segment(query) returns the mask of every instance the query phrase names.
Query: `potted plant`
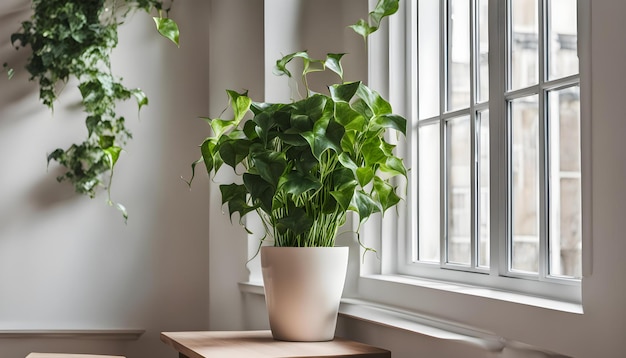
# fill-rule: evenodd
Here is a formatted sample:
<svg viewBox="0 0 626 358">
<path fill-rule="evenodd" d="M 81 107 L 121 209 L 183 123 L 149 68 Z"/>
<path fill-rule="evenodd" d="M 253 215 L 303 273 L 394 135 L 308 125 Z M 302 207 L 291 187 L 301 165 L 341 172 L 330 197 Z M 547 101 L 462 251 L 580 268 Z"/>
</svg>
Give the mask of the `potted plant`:
<svg viewBox="0 0 626 358">
<path fill-rule="evenodd" d="M 201 144 L 201 158 L 192 165 L 193 172 L 198 163 L 203 162 L 211 178 L 225 165 L 233 169 L 242 181 L 220 184 L 223 205 L 227 205 L 231 221 L 236 212 L 240 219 L 251 212 L 257 212 L 266 230 L 263 241 L 272 243 L 261 248 L 261 257 L 270 325 L 275 339 L 297 341 L 320 341 L 333 339 L 339 301 L 344 284 L 348 253 L 348 247 L 334 247 L 338 228 L 344 224 L 349 212 L 354 212 L 361 223 L 375 213 L 383 213 L 401 201 L 394 179 L 408 174 L 401 159 L 394 154 L 394 145 L 385 137 L 389 131 L 406 135 L 406 119 L 392 112 L 390 104 L 375 91 L 362 82 L 343 82 L 342 54 L 328 54 L 325 60 L 315 60 L 305 51 L 290 54 L 276 61 L 275 73 L 292 77 L 287 65 L 297 58 L 303 62 L 302 81 L 306 90 L 304 98 L 291 103 L 266 103 L 253 101 L 246 92 L 227 90 L 232 117 L 207 119 L 213 133 Z M 367 41 L 367 37 L 378 29 L 381 21 L 398 10 L 398 0 L 380 0 L 367 19 L 350 26 Z M 307 83 L 307 74 L 328 69 L 338 75 L 338 83 L 328 86 L 328 94 L 311 92 Z M 304 282 L 308 287 L 298 288 Z M 326 293 L 327 288 L 335 291 Z"/>
</svg>

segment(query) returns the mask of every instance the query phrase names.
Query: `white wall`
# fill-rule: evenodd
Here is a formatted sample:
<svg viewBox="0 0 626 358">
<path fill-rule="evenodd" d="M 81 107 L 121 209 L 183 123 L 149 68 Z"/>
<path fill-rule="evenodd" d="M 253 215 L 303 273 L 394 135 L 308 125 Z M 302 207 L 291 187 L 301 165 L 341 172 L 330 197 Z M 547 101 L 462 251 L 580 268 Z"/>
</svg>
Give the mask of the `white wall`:
<svg viewBox="0 0 626 358">
<path fill-rule="evenodd" d="M 590 233 L 593 247 L 585 249 L 591 252 L 583 282 L 583 317 L 528 308 L 519 311 L 529 313 L 508 315 L 510 322 L 503 323 L 499 316 L 489 316 L 487 327 L 481 327 L 518 344 L 509 346 L 497 357 L 545 357 L 548 352 L 577 357 L 624 357 L 623 337 L 626 330 L 626 281 L 623 276 L 626 271 L 626 240 L 624 236 L 623 215 L 626 210 L 626 193 L 623 188 L 626 175 L 626 163 L 623 158 L 626 123 L 623 112 L 623 88 L 626 77 L 626 44 L 621 35 L 625 30 L 622 19 L 626 11 L 626 3 L 621 0 L 591 1 L 591 65 L 586 69 L 592 75 L 583 79 L 583 85 L 591 91 L 590 124 L 591 137 L 590 166 L 592 181 L 586 194 L 591 202 L 591 210 L 584 215 L 591 215 L 592 224 Z M 492 357 L 496 355 L 472 348 L 461 343 L 443 341 L 406 332 L 401 330 L 341 317 L 338 327 L 339 334 L 390 349 L 396 358 L 431 357 Z M 212 328 L 262 328 L 267 324 L 261 296 L 242 294 L 236 290 L 236 280 L 226 277 L 218 282 L 212 280 L 211 291 L 222 296 L 219 300 L 230 304 L 216 306 L 212 303 L 211 310 L 233 309 L 244 314 L 235 323 L 212 322 Z M 312 24 L 300 11 L 300 20 L 276 22 L 284 13 L 266 18 L 266 31 L 273 29 L 280 36 L 276 38 L 266 33 L 266 49 L 273 51 L 279 46 L 278 41 L 284 40 L 287 53 L 294 48 L 324 49 L 331 37 L 303 26 Z M 533 317 L 538 314 L 555 319 L 550 321 L 553 334 L 538 334 L 544 327 L 535 327 Z M 224 244 L 223 238 L 211 235 L 212 255 L 217 256 L 233 248 Z M 225 221 L 214 204 L 211 208 L 211 222 Z M 345 18 L 328 15 L 323 21 L 332 25 L 337 21 L 346 24 Z M 266 78 L 266 95 L 275 86 L 283 85 L 274 80 Z M 290 2 L 290 9 L 296 11 L 311 2 Z M 459 323 L 466 323 L 474 313 L 466 312 L 458 316 Z M 214 292 L 214 287 L 231 287 L 232 291 L 221 294 Z M 236 234 L 243 240 L 245 236 L 242 230 L 228 232 L 230 241 Z M 276 6 L 282 4 L 280 0 L 266 0 L 265 5 Z M 495 311 L 507 305 L 493 301 Z M 490 305 L 481 303 L 480 307 L 488 314 Z M 434 306 L 437 302 L 425 302 L 427 306 Z M 445 319 L 454 320 L 454 316 L 446 315 Z M 274 63 L 266 63 L 266 71 Z M 212 62 L 212 66 L 219 66 L 218 62 Z M 238 77 L 231 80 L 240 81 L 244 80 Z M 230 267 L 237 266 L 231 262 Z"/>
<path fill-rule="evenodd" d="M 56 165 L 46 168 L 46 155 L 54 149 L 82 139 L 85 132 L 83 114 L 74 107 L 80 96 L 72 84 L 66 87 L 53 113 L 39 103 L 36 88 L 22 68 L 27 52 L 11 48 L 8 38 L 29 15 L 29 0 L 3 2 L 0 21 L 0 63 L 9 62 L 17 74 L 10 82 L 4 72 L 0 77 L 0 259 L 0 330 L 82 330 L 137 329 L 146 331 L 139 340 L 121 341 L 112 340 L 3 338 L 0 331 L 0 358 L 20 358 L 33 350 L 121 354 L 131 357 L 173 357 L 176 352 L 159 341 L 159 332 L 169 330 L 204 329 L 208 327 L 209 250 L 208 231 L 208 195 L 206 175 L 201 175 L 191 191 L 179 178 L 190 174 L 189 164 L 199 157 L 198 145 L 204 137 L 205 123 L 196 117 L 208 114 L 208 27 L 209 5 L 203 0 L 176 2 L 171 15 L 181 24 L 181 49 L 158 36 L 151 18 L 145 13 L 137 14 L 120 29 L 120 43 L 113 55 L 113 66 L 128 87 L 142 87 L 149 97 L 150 104 L 143 108 L 139 119 L 133 102 L 120 106 L 134 135 L 118 163 L 112 194 L 114 199 L 126 205 L 130 216 L 127 226 L 117 211 L 107 206 L 105 192 L 93 200 L 75 195 L 70 184 L 58 184 L 54 178 L 60 173 Z"/>
<path fill-rule="evenodd" d="M 132 217 L 126 227 L 115 211 L 105 206 L 103 196 L 94 200 L 73 196 L 71 188 L 54 182 L 55 168 L 46 173 L 44 154 L 82 134 L 82 117 L 68 108 L 76 96 L 69 87 L 53 115 L 39 104 L 32 86 L 24 85 L 27 75 L 21 72 L 11 81 L 0 75 L 0 288 L 0 329 L 147 329 L 139 341 L 113 341 L 0 339 L 0 357 L 23 357 L 31 350 L 69 350 L 121 354 L 131 357 L 172 357 L 176 354 L 158 341 L 158 331 L 167 330 L 265 328 L 267 323 L 261 297 L 240 293 L 237 283 L 247 278 L 245 234 L 222 214 L 215 185 L 211 190 L 210 203 L 204 174 L 190 192 L 177 178 L 188 173 L 188 163 L 198 156 L 196 145 L 202 141 L 205 125 L 196 120 L 197 115 L 218 115 L 227 103 L 223 89 L 249 90 L 256 99 L 272 88 L 265 76 L 264 45 L 263 2 L 255 0 L 176 1 L 174 14 L 183 30 L 182 49 L 176 49 L 164 41 L 140 42 L 155 36 L 148 19 L 138 17 L 124 29 L 115 64 L 130 86 L 141 86 L 152 100 L 137 121 L 134 108 L 128 105 L 128 121 L 136 136 L 120 161 L 113 196 L 126 204 Z M 626 194 L 623 189 L 626 167 L 623 157 L 623 136 L 626 132 L 622 108 L 623 81 L 626 77 L 626 45 L 622 17 L 626 10 L 626 2 L 619 0 L 592 1 L 592 80 L 591 137 L 593 245 L 591 274 L 583 282 L 586 328 L 561 321 L 560 326 L 574 334 L 570 347 L 557 352 L 578 357 L 623 357 L 623 337 L 626 330 L 626 280 L 622 277 L 626 269 L 623 215 L 626 210 Z M 468 357 L 488 355 L 462 345 L 419 336 L 387 327 L 342 317 L 338 329 L 342 335 L 390 349 L 396 358 L 423 356 Z M 281 22 L 273 22 L 291 46 L 325 51 L 328 43 L 358 48 L 360 39 L 351 44 L 342 37 L 333 38 L 310 22 L 308 16 L 300 15 L 297 32 Z M 364 15 L 365 1 L 342 1 L 341 10 L 325 15 L 322 27 L 342 26 Z M 505 338 L 524 340 L 536 327 L 522 317 L 508 325 Z M 25 12 L 0 16 L 0 37 L 7 38 Z M 0 62 L 17 63 L 24 59 L 4 42 L 0 44 Z M 550 336 L 531 342 L 539 349 L 552 349 Z M 509 350 L 509 356 L 540 356 Z M 302 9 L 313 2 L 301 1 Z M 270 0 L 266 4 L 280 4 L 279 0 Z M 323 5 L 333 1 L 315 1 Z"/>
</svg>

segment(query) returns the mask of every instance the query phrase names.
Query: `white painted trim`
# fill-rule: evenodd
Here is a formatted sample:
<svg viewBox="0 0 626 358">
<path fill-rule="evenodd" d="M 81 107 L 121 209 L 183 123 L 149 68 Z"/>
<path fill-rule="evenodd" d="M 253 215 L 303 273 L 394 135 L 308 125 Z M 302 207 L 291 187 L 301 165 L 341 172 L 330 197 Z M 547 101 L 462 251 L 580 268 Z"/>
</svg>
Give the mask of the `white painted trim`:
<svg viewBox="0 0 626 358">
<path fill-rule="evenodd" d="M 504 348 L 503 339 L 492 333 L 483 331 L 470 327 L 462 326 L 452 322 L 448 322 L 417 314 L 408 311 L 400 310 L 387 306 L 361 300 L 353 299 L 342 299 L 339 311 L 339 316 L 352 318 L 398 329 L 443 340 L 455 341 L 478 347 L 490 352 L 501 352 Z"/>
<path fill-rule="evenodd" d="M 367 292 L 374 292 L 379 283 L 385 283 L 390 289 L 397 288 L 391 292 L 396 291 L 399 285 L 415 291 L 415 296 L 420 297 L 419 290 L 426 290 L 437 291 L 459 295 L 467 295 L 510 303 L 523 305 L 574 314 L 583 314 L 583 308 L 581 304 L 534 296 L 507 291 L 492 289 L 482 286 L 478 286 L 410 277 L 406 276 L 390 275 L 373 275 L 362 277 L 363 289 L 367 291 L 367 287 L 371 285 L 373 289 Z M 385 290 L 386 294 L 391 291 Z"/>
<path fill-rule="evenodd" d="M 104 340 L 138 340 L 145 332 L 145 330 L 139 329 L 117 329 L 101 330 L 73 329 L 69 330 L 65 329 L 50 329 L 46 330 L 26 329 L 18 330 L 0 330 L 0 339 L 39 339 L 43 338 L 50 339 L 59 339 Z"/>
</svg>

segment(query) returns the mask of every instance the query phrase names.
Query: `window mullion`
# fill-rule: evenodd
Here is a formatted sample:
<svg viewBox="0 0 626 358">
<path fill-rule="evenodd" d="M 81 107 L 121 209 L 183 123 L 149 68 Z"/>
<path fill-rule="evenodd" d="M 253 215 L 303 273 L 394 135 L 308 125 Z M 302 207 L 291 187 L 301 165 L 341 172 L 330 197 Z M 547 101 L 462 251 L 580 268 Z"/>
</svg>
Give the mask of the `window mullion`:
<svg viewBox="0 0 626 358">
<path fill-rule="evenodd" d="M 440 264 L 442 267 L 446 264 L 448 255 L 447 251 L 448 235 L 448 230 L 447 225 L 448 215 L 446 202 L 448 193 L 447 190 L 447 157 L 446 123 L 442 116 L 446 109 L 447 105 L 447 63 L 448 43 L 447 39 L 448 27 L 448 0 L 440 0 L 440 6 L 439 19 L 440 29 L 439 33 L 440 39 L 439 43 L 440 49 L 440 68 L 439 79 L 440 83 L 439 87 L 440 93 L 439 109 L 440 131 L 440 176 L 442 185 L 440 187 L 440 232 L 441 236 L 440 245 Z"/>
<path fill-rule="evenodd" d="M 548 276 L 548 255 L 549 225 L 548 214 L 549 216 L 548 172 L 548 161 L 549 155 L 548 130 L 547 95 L 544 87 L 547 77 L 547 55 L 546 57 L 548 24 L 547 17 L 547 4 L 548 0 L 539 0 L 538 13 L 538 24 L 539 28 L 538 35 L 538 49 L 539 101 L 539 167 L 539 220 L 539 257 L 538 272 L 539 280 L 542 280 Z"/>
<path fill-rule="evenodd" d="M 506 106 L 504 96 L 506 85 L 510 71 L 506 65 L 507 54 L 509 50 L 507 46 L 507 9 L 506 2 L 501 0 L 489 0 L 488 7 L 489 59 L 489 103 L 490 121 L 489 134 L 490 168 L 490 213 L 491 218 L 490 225 L 490 274 L 497 277 L 506 274 L 508 265 L 506 242 L 509 234 L 509 220 L 510 216 L 508 202 L 509 193 L 508 182 L 508 144 L 509 146 Z"/>
<path fill-rule="evenodd" d="M 477 33 L 476 0 L 470 0 L 469 17 L 470 31 L 469 48 L 470 54 L 469 58 L 470 64 L 470 137 L 471 158 L 470 175 L 471 191 L 470 195 L 471 209 L 470 235 L 471 255 L 471 265 L 472 269 L 476 269 L 478 265 L 478 227 L 477 223 L 478 219 L 478 215 L 477 211 L 478 207 L 477 195 L 479 182 L 478 177 L 478 161 L 476 144 L 477 142 L 477 115 L 474 105 L 477 101 L 476 82 L 477 70 L 476 65 L 477 61 L 476 40 Z"/>
</svg>

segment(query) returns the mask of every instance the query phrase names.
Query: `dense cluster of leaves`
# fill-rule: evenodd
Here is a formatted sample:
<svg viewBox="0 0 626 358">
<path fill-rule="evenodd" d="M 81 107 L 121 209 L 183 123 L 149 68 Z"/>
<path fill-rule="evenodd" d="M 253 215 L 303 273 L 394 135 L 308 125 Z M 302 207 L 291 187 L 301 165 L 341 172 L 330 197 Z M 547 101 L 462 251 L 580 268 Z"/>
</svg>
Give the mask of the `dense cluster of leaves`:
<svg viewBox="0 0 626 358">
<path fill-rule="evenodd" d="M 292 76 L 286 65 L 296 58 L 303 61 L 303 81 L 306 87 L 306 75 L 312 72 L 328 69 L 337 74 L 342 82 L 329 87 L 329 94 L 312 93 L 307 86 L 305 99 L 290 103 L 256 103 L 245 93 L 227 90 L 232 111 L 232 118 L 207 119 L 214 133 L 201 144 L 202 161 L 211 177 L 225 164 L 242 176 L 242 183 L 221 184 L 222 204 L 227 204 L 231 218 L 237 212 L 240 218 L 253 211 L 259 213 L 269 236 L 273 237 L 275 246 L 334 246 L 337 229 L 345 222 L 348 211 L 356 212 L 362 222 L 378 211 L 383 213 L 401 201 L 393 177 L 407 176 L 407 170 L 401 159 L 393 154 L 394 147 L 384 136 L 389 129 L 406 135 L 406 119 L 393 113 L 390 104 L 376 92 L 360 82 L 343 82 L 342 54 L 328 54 L 325 60 L 311 59 L 307 52 L 297 52 L 286 56 L 276 62 L 275 72 L 280 75 Z M 398 10 L 397 1 L 381 0 L 372 16 L 381 13 L 387 16 Z M 374 31 L 370 25 L 367 35 Z M 382 17 L 377 17 L 376 28 Z"/>
<path fill-rule="evenodd" d="M 114 167 L 125 143 L 132 135 L 126 127 L 124 117 L 116 115 L 116 102 L 136 98 L 139 108 L 149 103 L 146 95 L 139 89 L 128 89 L 111 71 L 110 54 L 118 42 L 117 29 L 129 12 L 137 10 L 158 12 L 159 16 L 154 18 L 159 32 L 174 41 L 178 42 L 178 28 L 172 20 L 162 17 L 163 8 L 163 2 L 159 0 L 32 0 L 33 14 L 30 20 L 22 22 L 20 31 L 12 34 L 11 41 L 17 48 L 29 46 L 32 51 L 26 66 L 31 78 L 39 84 L 41 101 L 52 109 L 60 90 L 72 78 L 76 78 L 82 98 L 82 103 L 86 116 L 87 138 L 81 143 L 72 145 L 66 149 L 57 149 L 48 155 L 48 162 L 55 160 L 68 170 L 58 180 L 67 180 L 73 183 L 77 192 L 94 197 L 99 187 L 110 187 Z M 123 206 L 116 204 L 126 218 L 126 212 Z M 107 173 L 109 182 L 104 184 Z"/>
</svg>

